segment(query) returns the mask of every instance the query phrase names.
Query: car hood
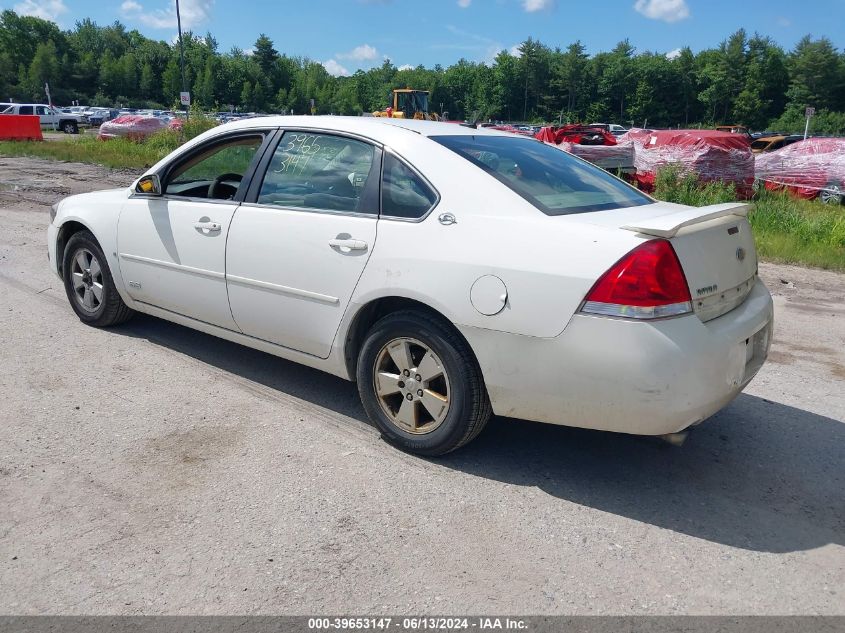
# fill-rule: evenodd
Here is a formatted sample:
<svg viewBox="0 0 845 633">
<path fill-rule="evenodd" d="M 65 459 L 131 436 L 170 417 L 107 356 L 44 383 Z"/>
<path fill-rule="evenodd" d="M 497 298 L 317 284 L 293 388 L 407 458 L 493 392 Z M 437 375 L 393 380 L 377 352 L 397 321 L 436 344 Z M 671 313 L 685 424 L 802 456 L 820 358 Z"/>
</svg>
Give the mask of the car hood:
<svg viewBox="0 0 845 633">
<path fill-rule="evenodd" d="M 114 200 L 125 199 L 128 194 L 128 187 L 116 188 L 78 194 L 66 197 L 62 200 L 62 204 L 74 204 L 85 201 L 92 202 L 104 202 L 108 199 Z M 118 212 L 120 207 L 115 208 Z"/>
</svg>

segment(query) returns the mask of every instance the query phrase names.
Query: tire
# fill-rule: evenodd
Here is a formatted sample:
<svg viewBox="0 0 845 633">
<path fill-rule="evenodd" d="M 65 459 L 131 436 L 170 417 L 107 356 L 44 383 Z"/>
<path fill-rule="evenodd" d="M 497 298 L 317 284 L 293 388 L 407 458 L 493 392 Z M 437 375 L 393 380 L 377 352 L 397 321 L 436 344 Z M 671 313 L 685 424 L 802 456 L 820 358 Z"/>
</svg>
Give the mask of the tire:
<svg viewBox="0 0 845 633">
<path fill-rule="evenodd" d="M 838 205 L 842 203 L 843 197 L 845 194 L 845 187 L 841 184 L 831 180 L 819 194 L 819 200 L 825 204 Z"/>
<path fill-rule="evenodd" d="M 424 456 L 439 456 L 460 448 L 479 434 L 491 416 L 492 409 L 478 364 L 470 347 L 449 324 L 438 318 L 416 311 L 408 310 L 390 314 L 375 323 L 368 333 L 358 358 L 356 375 L 359 393 L 365 410 L 386 441 L 405 451 Z M 408 361 L 396 362 L 395 357 L 404 357 Z M 409 411 L 414 427 L 407 423 Z"/>
<path fill-rule="evenodd" d="M 108 327 L 122 323 L 133 317 L 134 311 L 124 303 L 117 291 L 106 259 L 94 236 L 88 231 L 81 231 L 72 235 L 65 248 L 63 259 L 63 274 L 66 293 L 72 307 L 82 322 L 95 327 Z"/>
<path fill-rule="evenodd" d="M 61 128 L 65 134 L 78 134 L 79 132 L 78 124 L 74 121 L 65 121 L 61 123 Z"/>
</svg>

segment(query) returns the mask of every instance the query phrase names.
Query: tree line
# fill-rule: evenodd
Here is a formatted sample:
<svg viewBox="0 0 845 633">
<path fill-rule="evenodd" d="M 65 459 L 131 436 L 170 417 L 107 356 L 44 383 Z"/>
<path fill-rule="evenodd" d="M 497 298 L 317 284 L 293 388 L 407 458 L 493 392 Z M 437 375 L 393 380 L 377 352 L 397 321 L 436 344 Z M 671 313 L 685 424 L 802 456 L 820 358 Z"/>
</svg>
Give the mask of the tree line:
<svg viewBox="0 0 845 633">
<path fill-rule="evenodd" d="M 249 53 L 237 48 L 222 53 L 211 33 L 202 36 L 189 32 L 184 35 L 185 82 L 196 105 L 208 110 L 309 113 L 313 99 L 317 114 L 358 114 L 386 108 L 391 88 L 410 87 L 429 91 L 432 110 L 448 113 L 449 118 L 538 122 L 613 122 L 653 127 L 684 127 L 696 125 L 742 124 L 754 129 L 802 130 L 805 106 L 817 108 L 812 130 L 817 133 L 845 134 L 845 52 L 839 52 L 828 38 L 804 37 L 788 52 L 768 37 L 739 30 L 716 47 L 695 53 L 687 47 L 668 54 L 638 51 L 625 39 L 610 51 L 589 55 L 580 40 L 559 49 L 530 38 L 518 46 L 518 55 L 502 50 L 490 64 L 461 60 L 450 66 L 398 68 L 388 59 L 373 69 L 339 77 L 332 76 L 319 61 L 282 54 L 267 35 L 260 35 Z M 55 23 L 7 10 L 0 13 L 0 100 L 44 101 L 44 83 L 49 82 L 54 103 L 157 108 L 173 107 L 182 88 L 178 43 L 153 40 L 117 22 L 101 27 L 89 19 L 80 20 L 71 30 L 61 30 Z"/>
</svg>

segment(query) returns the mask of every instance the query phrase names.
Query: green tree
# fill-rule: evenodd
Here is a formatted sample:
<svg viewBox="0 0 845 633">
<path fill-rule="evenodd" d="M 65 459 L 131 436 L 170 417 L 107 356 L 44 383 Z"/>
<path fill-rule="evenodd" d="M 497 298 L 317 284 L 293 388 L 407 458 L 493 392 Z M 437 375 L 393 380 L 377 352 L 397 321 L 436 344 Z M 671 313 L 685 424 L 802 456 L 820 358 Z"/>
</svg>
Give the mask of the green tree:
<svg viewBox="0 0 845 633">
<path fill-rule="evenodd" d="M 179 101 L 179 94 L 182 89 L 181 76 L 179 64 L 178 60 L 174 56 L 167 64 L 162 75 L 162 90 L 164 102 L 172 104 Z"/>
<path fill-rule="evenodd" d="M 806 106 L 813 106 L 820 109 L 835 106 L 835 98 L 841 87 L 842 75 L 842 61 L 829 39 L 823 38 L 813 41 L 810 36 L 804 36 L 789 57 L 790 84 L 787 94 L 790 106 L 800 109 Z"/>
<path fill-rule="evenodd" d="M 618 112 L 619 120 L 625 120 L 625 108 L 627 99 L 636 86 L 634 81 L 635 77 L 633 70 L 632 57 L 635 52 L 634 48 L 626 38 L 617 44 L 607 58 L 607 64 L 599 83 L 600 91 L 615 107 L 615 111 Z"/>
<path fill-rule="evenodd" d="M 53 92 L 59 87 L 58 79 L 60 75 L 58 63 L 56 57 L 56 47 L 51 39 L 45 43 L 39 44 L 29 68 L 27 86 L 32 99 L 39 100 L 45 96 L 44 89 L 45 83 L 49 83 Z"/>
</svg>

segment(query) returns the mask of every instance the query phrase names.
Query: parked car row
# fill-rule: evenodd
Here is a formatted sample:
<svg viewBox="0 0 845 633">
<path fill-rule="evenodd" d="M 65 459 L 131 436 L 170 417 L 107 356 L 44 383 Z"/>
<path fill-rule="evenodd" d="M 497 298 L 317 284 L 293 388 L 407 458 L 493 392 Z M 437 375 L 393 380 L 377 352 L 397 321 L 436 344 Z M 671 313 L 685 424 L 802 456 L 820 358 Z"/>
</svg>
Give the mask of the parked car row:
<svg viewBox="0 0 845 633">
<path fill-rule="evenodd" d="M 6 115 L 39 116 L 41 128 L 48 129 L 60 130 L 68 134 L 78 134 L 81 127 L 88 126 L 88 121 L 80 114 L 64 112 L 46 104 L 0 104 L 0 107 L 7 106 L 0 113 Z"/>
<path fill-rule="evenodd" d="M 183 115 L 171 111 L 147 109 L 143 110 L 135 109 L 125 109 L 79 106 L 73 106 L 61 108 L 46 104 L 30 103 L 0 103 L 0 114 L 39 116 L 42 129 L 60 130 L 68 134 L 76 134 L 84 127 L 98 127 L 105 123 L 124 116 L 135 116 L 159 119 L 166 126 Z"/>
</svg>

